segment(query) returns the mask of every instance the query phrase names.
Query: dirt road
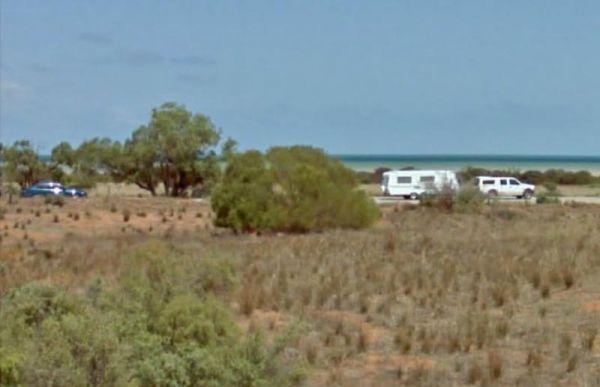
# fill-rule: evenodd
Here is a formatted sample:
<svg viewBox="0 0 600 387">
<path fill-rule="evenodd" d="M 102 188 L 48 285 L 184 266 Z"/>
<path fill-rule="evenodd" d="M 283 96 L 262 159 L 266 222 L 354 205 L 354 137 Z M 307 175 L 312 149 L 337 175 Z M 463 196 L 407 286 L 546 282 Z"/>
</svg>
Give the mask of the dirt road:
<svg viewBox="0 0 600 387">
<path fill-rule="evenodd" d="M 408 200 L 401 197 L 379 196 L 375 196 L 374 199 L 376 203 L 380 205 L 399 204 L 418 204 L 418 200 Z M 564 197 L 559 197 L 559 200 L 563 203 L 567 203 L 574 202 L 579 203 L 596 204 L 600 204 L 600 197 L 572 196 L 566 196 Z M 499 201 L 508 203 L 512 202 L 517 203 L 523 203 L 527 201 L 522 199 L 510 198 L 500 198 Z M 533 198 L 528 201 L 529 203 L 535 203 L 537 199 Z"/>
</svg>

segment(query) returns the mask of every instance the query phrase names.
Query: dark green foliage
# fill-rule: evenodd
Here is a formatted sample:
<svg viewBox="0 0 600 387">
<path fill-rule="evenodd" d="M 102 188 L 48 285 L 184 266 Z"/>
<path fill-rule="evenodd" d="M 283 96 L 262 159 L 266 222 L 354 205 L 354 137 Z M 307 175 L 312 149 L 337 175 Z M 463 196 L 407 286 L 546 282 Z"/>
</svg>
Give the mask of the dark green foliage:
<svg viewBox="0 0 600 387">
<path fill-rule="evenodd" d="M 357 183 L 356 174 L 338 161 L 332 159 L 319 149 L 303 146 L 272 148 L 264 155 L 257 151 L 250 151 L 232 157 L 221 184 L 216 188 L 212 198 L 212 205 L 216 215 L 216 224 L 240 231 L 269 230 L 300 232 L 330 228 L 361 228 L 369 225 L 379 217 L 377 207 L 362 191 L 356 190 Z"/>
<path fill-rule="evenodd" d="M 295 367 L 272 346 L 267 345 L 260 334 L 242 334 L 234 323 L 227 308 L 213 296 L 235 284 L 232 260 L 219 257 L 201 258 L 187 255 L 170 244 L 153 243 L 123 259 L 123 268 L 118 274 L 115 283 L 107 286 L 102 278 L 93 280 L 84 295 L 74 295 L 52 286 L 33 283 L 11 290 L 0 302 L 0 385 L 88 385 L 101 386 L 124 385 L 186 386 L 248 386 L 291 383 Z"/>
</svg>

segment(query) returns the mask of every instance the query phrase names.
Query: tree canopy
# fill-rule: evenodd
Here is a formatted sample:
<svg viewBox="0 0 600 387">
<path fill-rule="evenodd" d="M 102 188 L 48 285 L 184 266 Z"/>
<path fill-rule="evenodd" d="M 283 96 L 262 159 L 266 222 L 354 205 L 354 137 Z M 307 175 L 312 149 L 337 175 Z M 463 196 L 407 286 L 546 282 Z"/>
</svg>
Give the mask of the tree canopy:
<svg viewBox="0 0 600 387">
<path fill-rule="evenodd" d="M 17 183 L 22 189 L 47 175 L 48 171 L 47 167 L 39 158 L 36 152 L 29 141 L 25 140 L 15 142 L 12 146 L 2 147 L 1 153 L 1 157 L 4 163 L 3 170 L 4 179 Z"/>
<path fill-rule="evenodd" d="M 125 143 L 123 149 L 123 158 L 120 167 L 129 180 L 154 194 L 158 185 L 162 183 L 166 195 L 175 196 L 181 195 L 188 187 L 207 183 L 217 177 L 219 172 L 218 161 L 215 148 L 220 139 L 220 132 L 208 117 L 200 113 L 192 114 L 184 106 L 170 102 L 162 105 L 158 108 L 153 109 L 149 123 L 139 127 Z"/>
</svg>

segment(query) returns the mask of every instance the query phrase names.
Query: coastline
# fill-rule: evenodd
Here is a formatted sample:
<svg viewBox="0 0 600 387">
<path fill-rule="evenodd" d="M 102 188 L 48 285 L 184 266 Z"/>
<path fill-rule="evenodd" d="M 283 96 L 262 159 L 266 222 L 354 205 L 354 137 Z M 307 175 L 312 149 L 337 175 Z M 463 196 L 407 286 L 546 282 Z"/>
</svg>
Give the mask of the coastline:
<svg viewBox="0 0 600 387">
<path fill-rule="evenodd" d="M 492 170 L 510 170 L 521 171 L 532 170 L 545 171 L 551 169 L 560 169 L 571 172 L 584 170 L 600 177 L 600 157 L 590 156 L 526 156 L 484 155 L 332 155 L 348 167 L 357 171 L 371 172 L 379 167 L 386 167 L 394 169 L 398 169 L 410 166 L 419 169 L 444 169 L 456 171 L 469 167 L 482 168 Z"/>
</svg>

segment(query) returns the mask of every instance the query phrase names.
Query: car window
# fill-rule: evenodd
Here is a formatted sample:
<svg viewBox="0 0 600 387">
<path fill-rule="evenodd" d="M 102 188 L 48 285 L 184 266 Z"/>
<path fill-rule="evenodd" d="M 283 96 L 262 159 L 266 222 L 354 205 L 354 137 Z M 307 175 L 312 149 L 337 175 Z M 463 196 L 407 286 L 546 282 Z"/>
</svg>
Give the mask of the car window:
<svg viewBox="0 0 600 387">
<path fill-rule="evenodd" d="M 505 179 L 501 179 L 500 182 L 501 185 L 507 185 L 507 180 Z"/>
<path fill-rule="evenodd" d="M 510 179 L 510 185 L 517 185 L 517 186 L 521 184 L 515 179 Z"/>
</svg>

